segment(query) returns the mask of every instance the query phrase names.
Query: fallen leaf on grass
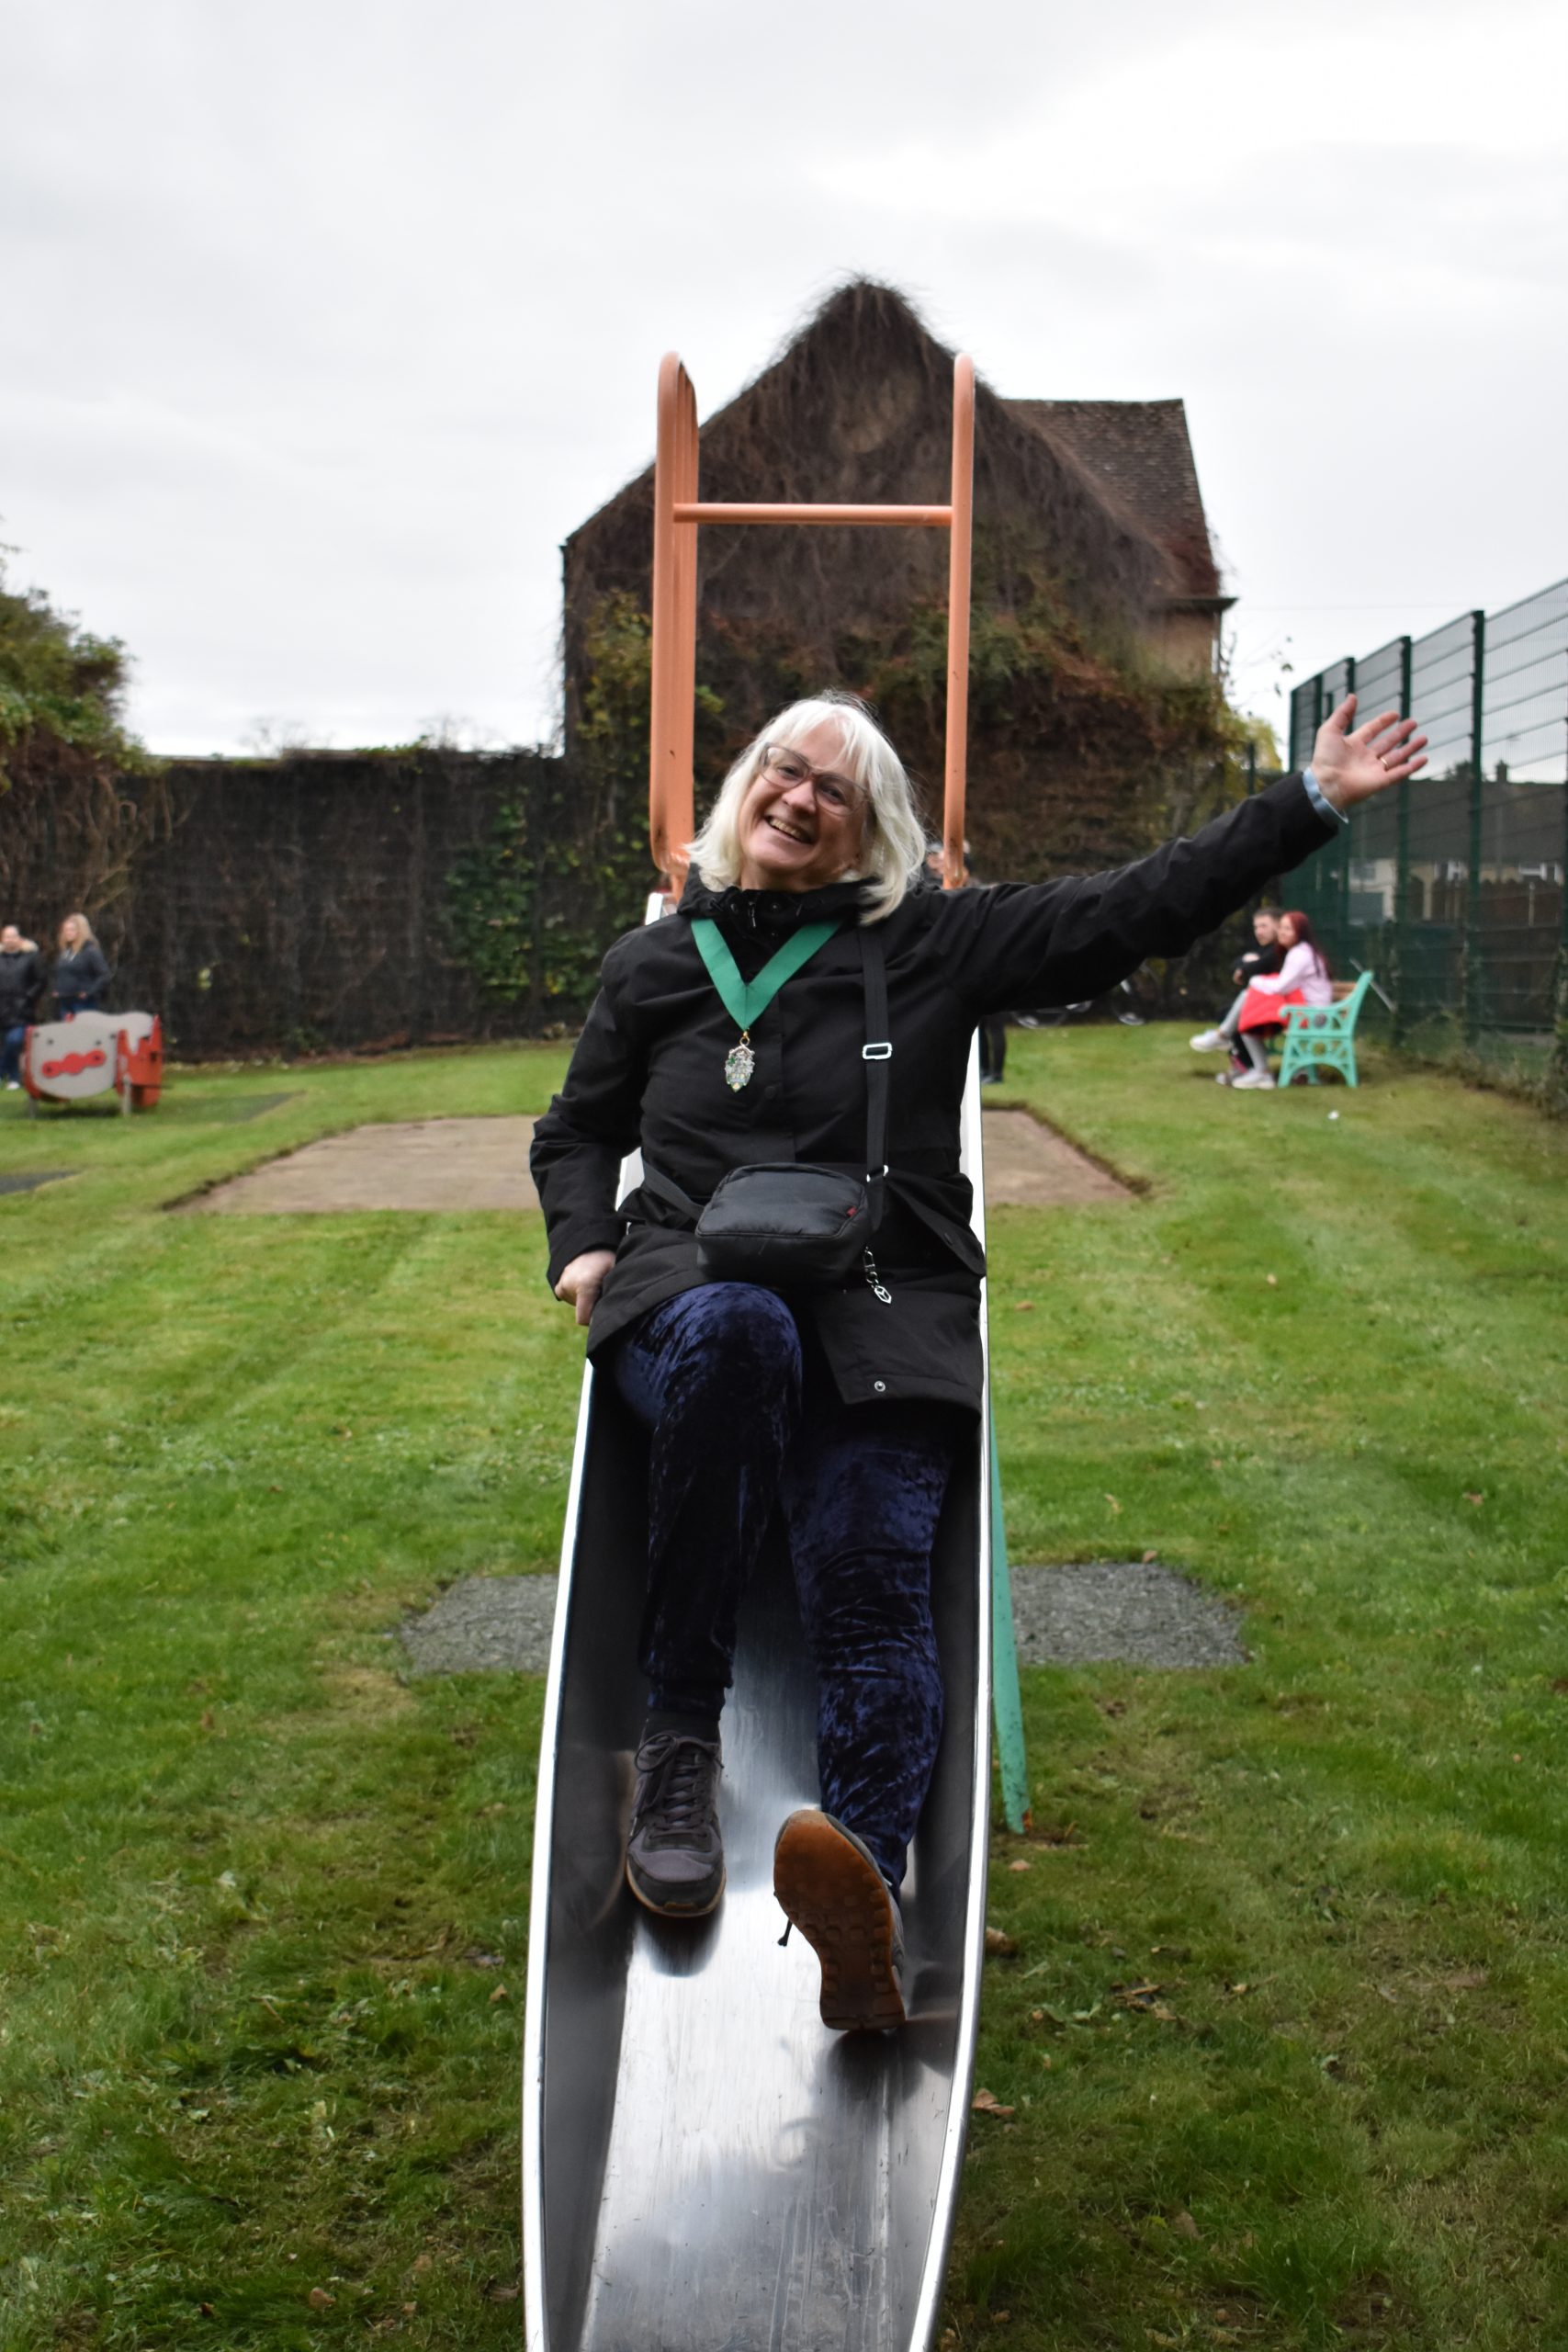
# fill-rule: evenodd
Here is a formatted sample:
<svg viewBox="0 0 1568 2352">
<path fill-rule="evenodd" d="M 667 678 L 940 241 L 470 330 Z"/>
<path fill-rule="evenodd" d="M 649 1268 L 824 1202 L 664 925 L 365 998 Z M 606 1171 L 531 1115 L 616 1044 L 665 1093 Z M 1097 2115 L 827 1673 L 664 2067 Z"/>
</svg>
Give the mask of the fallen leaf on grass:
<svg viewBox="0 0 1568 2352">
<path fill-rule="evenodd" d="M 985 1946 L 987 1956 L 1006 1956 L 1015 1954 L 1018 1950 L 1017 1942 L 1013 1938 L 996 1927 L 988 1925 L 986 1929 Z"/>
<path fill-rule="evenodd" d="M 508 1989 L 504 1984 L 499 1984 L 489 1996 L 489 2005 L 493 2006 L 500 2002 L 510 1999 Z"/>
<path fill-rule="evenodd" d="M 1483 1968 L 1455 1972 L 1440 1979 L 1449 1989 L 1459 1990 L 1479 1989 L 1486 1985 L 1489 1980 L 1488 1971 Z"/>
<path fill-rule="evenodd" d="M 1270 1273 L 1266 1276 L 1266 1282 L 1269 1286 L 1278 1286 L 1278 1279 L 1275 1274 Z"/>
<path fill-rule="evenodd" d="M 1014 1312 L 1032 1311 L 1033 1302 L 1031 1300 L 1024 1300 L 1014 1303 Z"/>
<path fill-rule="evenodd" d="M 510 2302 L 519 2299 L 520 2288 L 516 2285 L 491 2281 L 483 2290 L 485 2300 L 494 2302 Z"/>
<path fill-rule="evenodd" d="M 1171 2227 L 1177 2233 L 1190 2239 L 1198 2240 L 1202 2233 L 1190 2212 L 1184 2210 L 1173 2216 Z"/>
<path fill-rule="evenodd" d="M 337 2299 L 321 2287 L 314 2287 L 309 2291 L 307 2301 L 314 2309 L 323 2309 L 333 2306 Z"/>
<path fill-rule="evenodd" d="M 999 2102 L 992 2092 L 985 2088 L 976 2090 L 972 2102 L 972 2111 L 1008 2119 L 1015 2114 L 1015 2108 Z"/>
<path fill-rule="evenodd" d="M 1114 2006 L 1128 2011 L 1150 2016 L 1159 2022 L 1176 2023 L 1179 2021 L 1173 2010 L 1158 1997 L 1164 1988 L 1159 1984 L 1142 1983 L 1129 1987 L 1113 1987 Z"/>
<path fill-rule="evenodd" d="M 1486 1498 L 1483 1493 L 1465 1489 L 1463 1498 L 1472 1506 L 1482 1506 Z"/>
<path fill-rule="evenodd" d="M 1123 1506 L 1112 1494 L 1106 1493 L 1104 1498 L 1110 1506 L 1113 1516 L 1120 1516 Z"/>
<path fill-rule="evenodd" d="M 1015 1860 L 1008 1865 L 1010 1873 L 1021 1873 L 1030 1871 L 1032 1866 L 1028 1860 Z"/>
<path fill-rule="evenodd" d="M 1158 1555 L 1156 1550 L 1145 1550 L 1141 1556 L 1141 1564 L 1146 1565 L 1157 1563 Z"/>
</svg>

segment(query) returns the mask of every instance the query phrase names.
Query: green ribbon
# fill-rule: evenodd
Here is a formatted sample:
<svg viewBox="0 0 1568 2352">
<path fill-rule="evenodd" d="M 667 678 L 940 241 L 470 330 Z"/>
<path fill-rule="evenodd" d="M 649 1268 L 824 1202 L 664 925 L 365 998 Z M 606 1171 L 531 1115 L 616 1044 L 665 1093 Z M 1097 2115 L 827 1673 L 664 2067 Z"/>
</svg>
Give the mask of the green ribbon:
<svg viewBox="0 0 1568 2352">
<path fill-rule="evenodd" d="M 772 1002 L 786 980 L 800 969 L 840 928 L 836 922 L 819 922 L 804 926 L 771 958 L 750 984 L 743 981 L 731 951 L 716 923 L 709 919 L 694 919 L 690 927 L 709 975 L 728 1012 L 742 1032 L 747 1032 Z"/>
</svg>

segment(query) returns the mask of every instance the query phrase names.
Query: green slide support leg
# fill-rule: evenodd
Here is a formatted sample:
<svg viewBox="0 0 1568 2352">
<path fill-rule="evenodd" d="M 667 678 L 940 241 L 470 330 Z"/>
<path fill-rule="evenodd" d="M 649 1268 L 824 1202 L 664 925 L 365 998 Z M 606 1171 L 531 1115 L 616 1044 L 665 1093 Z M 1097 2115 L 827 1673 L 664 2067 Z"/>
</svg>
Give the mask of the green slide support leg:
<svg viewBox="0 0 1568 2352">
<path fill-rule="evenodd" d="M 1009 1829 L 1019 1834 L 1030 1824 L 1027 1763 L 994 1408 L 989 1419 L 993 1716 L 1000 1769 L 1004 1816 Z"/>
</svg>

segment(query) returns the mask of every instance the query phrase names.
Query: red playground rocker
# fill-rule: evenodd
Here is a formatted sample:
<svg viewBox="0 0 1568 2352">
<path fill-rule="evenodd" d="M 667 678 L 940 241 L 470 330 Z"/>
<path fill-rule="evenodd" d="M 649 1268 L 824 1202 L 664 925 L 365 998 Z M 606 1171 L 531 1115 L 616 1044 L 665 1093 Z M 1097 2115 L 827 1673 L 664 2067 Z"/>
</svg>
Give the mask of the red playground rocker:
<svg viewBox="0 0 1568 2352">
<path fill-rule="evenodd" d="M 81 1012 L 71 1018 L 28 1027 L 23 1045 L 22 1082 L 34 1105 L 74 1103 L 112 1092 L 118 1095 L 124 1114 L 154 1108 L 160 1098 L 163 1067 L 162 1031 L 158 1016 L 144 1012 Z"/>
</svg>

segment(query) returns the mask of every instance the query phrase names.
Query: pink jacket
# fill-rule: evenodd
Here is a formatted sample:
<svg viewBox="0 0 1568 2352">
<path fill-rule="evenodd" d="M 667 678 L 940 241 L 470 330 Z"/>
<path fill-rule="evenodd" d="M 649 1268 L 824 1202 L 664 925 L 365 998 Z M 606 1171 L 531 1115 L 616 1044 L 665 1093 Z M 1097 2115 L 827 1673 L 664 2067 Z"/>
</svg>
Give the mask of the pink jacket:
<svg viewBox="0 0 1568 2352">
<path fill-rule="evenodd" d="M 1301 941 L 1288 951 L 1282 968 L 1276 974 L 1254 977 L 1249 986 L 1255 990 L 1272 995 L 1283 995 L 1299 990 L 1301 1001 L 1309 1005 L 1325 1005 L 1333 1003 L 1333 987 L 1321 956 L 1312 945 Z"/>
</svg>

